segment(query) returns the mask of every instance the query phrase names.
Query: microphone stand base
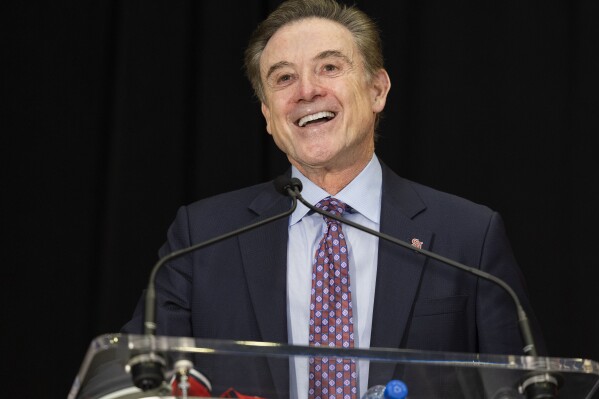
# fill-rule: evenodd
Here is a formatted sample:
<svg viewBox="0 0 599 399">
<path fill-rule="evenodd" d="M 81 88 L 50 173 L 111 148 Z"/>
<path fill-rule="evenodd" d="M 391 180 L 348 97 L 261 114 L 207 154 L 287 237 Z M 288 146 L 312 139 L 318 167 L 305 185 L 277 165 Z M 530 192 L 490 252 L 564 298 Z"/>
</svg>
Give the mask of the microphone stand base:
<svg viewBox="0 0 599 399">
<path fill-rule="evenodd" d="M 547 373 L 535 373 L 525 377 L 519 385 L 518 389 L 521 394 L 524 394 L 527 399 L 554 399 L 558 398 L 558 389 L 561 384 L 561 380 L 558 376 Z"/>
</svg>

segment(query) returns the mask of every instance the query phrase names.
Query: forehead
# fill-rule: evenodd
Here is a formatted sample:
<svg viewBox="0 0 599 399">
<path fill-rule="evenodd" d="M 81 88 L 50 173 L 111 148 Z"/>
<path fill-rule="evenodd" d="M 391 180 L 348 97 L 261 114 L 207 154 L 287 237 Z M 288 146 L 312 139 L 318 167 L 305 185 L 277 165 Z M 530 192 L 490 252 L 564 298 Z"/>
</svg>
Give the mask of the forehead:
<svg viewBox="0 0 599 399">
<path fill-rule="evenodd" d="M 275 32 L 268 42 L 260 58 L 261 75 L 273 64 L 281 62 L 296 64 L 314 59 L 318 55 L 325 51 L 334 50 L 339 51 L 351 59 L 356 55 L 357 49 L 353 36 L 349 30 L 339 23 L 330 20 L 319 18 L 310 18 L 288 23 Z"/>
</svg>

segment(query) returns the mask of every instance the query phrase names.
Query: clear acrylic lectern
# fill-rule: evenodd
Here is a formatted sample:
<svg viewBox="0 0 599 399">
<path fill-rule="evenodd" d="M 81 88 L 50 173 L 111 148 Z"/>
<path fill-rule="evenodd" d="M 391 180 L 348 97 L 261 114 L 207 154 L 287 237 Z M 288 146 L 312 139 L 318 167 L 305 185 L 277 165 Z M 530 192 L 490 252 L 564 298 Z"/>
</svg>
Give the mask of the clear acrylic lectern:
<svg viewBox="0 0 599 399">
<path fill-rule="evenodd" d="M 165 361 L 166 375 L 178 359 L 190 359 L 195 368 L 212 380 L 212 396 L 217 397 L 230 387 L 246 395 L 255 395 L 265 399 L 288 398 L 290 369 L 297 359 L 313 357 L 339 357 L 356 359 L 360 367 L 369 367 L 369 385 L 383 384 L 392 379 L 400 379 L 409 387 L 408 399 L 431 398 L 522 399 L 526 397 L 518 391 L 522 383 L 537 375 L 547 375 L 560 382 L 559 398 L 591 398 L 599 386 L 599 363 L 590 360 L 541 357 L 490 355 L 436 352 L 390 349 L 352 349 L 316 348 L 260 342 L 246 342 L 170 337 L 113 334 L 101 336 L 93 340 L 76 377 L 68 398 L 103 399 L 172 397 L 166 383 L 153 391 L 143 392 L 134 386 L 127 370 L 131 359 L 140 354 L 159 354 Z"/>
</svg>

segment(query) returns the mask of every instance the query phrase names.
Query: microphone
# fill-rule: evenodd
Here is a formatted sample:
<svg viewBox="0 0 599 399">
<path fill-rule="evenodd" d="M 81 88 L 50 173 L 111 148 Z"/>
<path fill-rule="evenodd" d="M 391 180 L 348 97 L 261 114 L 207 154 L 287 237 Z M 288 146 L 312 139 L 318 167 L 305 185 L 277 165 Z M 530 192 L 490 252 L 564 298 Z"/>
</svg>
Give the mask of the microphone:
<svg viewBox="0 0 599 399">
<path fill-rule="evenodd" d="M 430 251 L 416 247 L 408 243 L 391 236 L 330 213 L 314 206 L 304 199 L 301 194 L 302 184 L 298 178 L 292 178 L 288 181 L 282 181 L 280 190 L 286 190 L 288 195 L 298 200 L 307 207 L 315 212 L 400 246 L 435 260 L 492 282 L 501 287 L 509 294 L 516 307 L 520 332 L 524 343 L 523 351 L 526 356 L 538 356 L 528 317 L 517 295 L 505 281 L 493 275 L 442 256 Z M 548 374 L 534 374 L 521 383 L 522 390 L 528 394 L 530 398 L 548 398 L 557 397 L 558 380 Z M 549 396 L 541 396 L 546 394 Z"/>
<path fill-rule="evenodd" d="M 159 259 L 152 269 L 147 287 L 145 299 L 144 330 L 144 335 L 154 337 L 156 333 L 156 303 L 155 280 L 158 271 L 168 262 L 195 251 L 262 226 L 291 215 L 297 207 L 297 198 L 288 193 L 299 193 L 302 187 L 301 183 L 292 183 L 290 178 L 282 176 L 273 182 L 278 192 L 291 197 L 292 201 L 291 207 L 286 211 L 205 241 L 173 252 Z M 142 353 L 133 357 L 128 364 L 135 386 L 145 391 L 157 388 L 164 381 L 164 367 L 166 362 L 162 356 L 152 351 L 148 353 Z"/>
<path fill-rule="evenodd" d="M 274 181 L 275 189 L 280 193 L 284 195 L 290 196 L 292 199 L 296 199 L 296 197 L 301 191 L 303 187 L 302 182 L 297 178 L 292 178 L 285 176 L 278 176 Z"/>
</svg>

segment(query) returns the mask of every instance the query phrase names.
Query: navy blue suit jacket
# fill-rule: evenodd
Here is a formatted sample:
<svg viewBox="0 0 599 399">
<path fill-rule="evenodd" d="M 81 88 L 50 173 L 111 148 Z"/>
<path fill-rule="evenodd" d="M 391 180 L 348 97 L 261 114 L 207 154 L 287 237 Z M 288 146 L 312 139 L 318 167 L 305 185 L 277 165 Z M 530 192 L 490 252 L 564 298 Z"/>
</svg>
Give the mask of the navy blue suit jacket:
<svg viewBox="0 0 599 399">
<path fill-rule="evenodd" d="M 288 220 L 284 219 L 216 244 L 175 261 L 159 273 L 157 283 L 158 309 L 158 334 L 163 335 L 258 341 L 287 342 L 286 267 L 288 231 Z M 514 305 L 506 293 L 499 287 L 380 239 L 371 342 L 372 347 L 404 348 L 435 351 L 521 354 L 523 346 L 518 329 Z M 500 216 L 488 208 L 401 178 L 383 164 L 383 187 L 380 231 L 408 242 L 415 238 L 423 242 L 423 248 L 502 278 L 516 291 L 528 312 L 532 314 L 525 292 L 523 280 L 508 243 Z M 284 211 L 290 207 L 290 200 L 276 192 L 272 183 L 266 183 L 202 200 L 180 209 L 168 233 L 168 241 L 161 250 L 161 255 L 195 244 Z M 289 363 L 270 359 L 260 366 L 254 365 L 235 372 L 237 365 L 216 361 L 203 364 L 204 370 L 218 387 L 233 384 L 242 392 L 269 395 L 276 391 L 280 397 L 288 393 Z M 390 379 L 395 370 L 387 364 L 372 364 L 370 385 Z M 133 319 L 124 328 L 124 332 L 142 332 L 142 310 L 140 305 Z M 219 372 L 236 374 L 235 382 L 219 381 Z M 253 392 L 252 386 L 264 386 L 262 392 Z"/>
</svg>

